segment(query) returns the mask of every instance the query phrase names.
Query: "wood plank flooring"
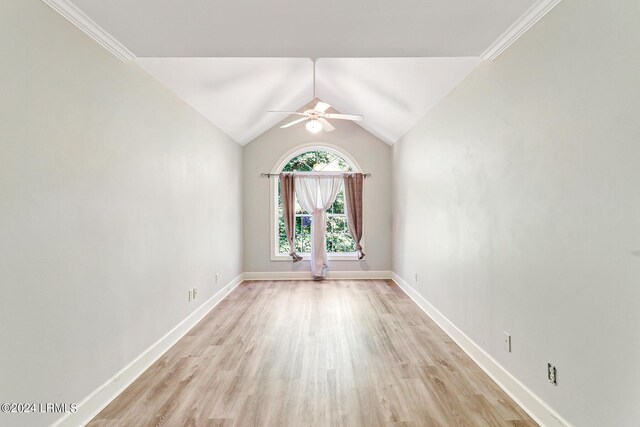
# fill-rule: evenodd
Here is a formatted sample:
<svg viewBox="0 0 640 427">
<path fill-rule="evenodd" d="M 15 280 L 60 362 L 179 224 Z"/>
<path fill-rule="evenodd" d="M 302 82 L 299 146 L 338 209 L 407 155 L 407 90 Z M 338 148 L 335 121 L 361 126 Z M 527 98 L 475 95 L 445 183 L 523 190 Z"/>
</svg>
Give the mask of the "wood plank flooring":
<svg viewBox="0 0 640 427">
<path fill-rule="evenodd" d="M 339 281 L 245 281 L 94 419 L 89 426 L 441 426 L 533 426 L 538 425 L 520 408 L 427 316 L 390 280 L 343 280 Z"/>
</svg>

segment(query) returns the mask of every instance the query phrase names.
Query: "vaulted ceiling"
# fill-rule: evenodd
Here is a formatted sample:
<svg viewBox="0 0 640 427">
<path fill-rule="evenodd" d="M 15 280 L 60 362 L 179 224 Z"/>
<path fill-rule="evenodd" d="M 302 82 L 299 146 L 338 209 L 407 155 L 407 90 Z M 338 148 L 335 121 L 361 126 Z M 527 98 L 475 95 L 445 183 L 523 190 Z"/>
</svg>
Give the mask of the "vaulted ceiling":
<svg viewBox="0 0 640 427">
<path fill-rule="evenodd" d="M 268 110 L 296 111 L 313 99 L 312 78 L 312 62 L 306 58 L 138 58 L 140 65 L 239 143 L 247 143 L 285 118 L 282 114 L 267 113 Z M 358 124 L 387 143 L 394 143 L 476 66 L 480 60 L 474 57 L 459 58 L 369 58 L 319 59 L 316 69 L 317 82 L 316 95 L 340 112 L 364 115 L 365 119 Z M 331 121 L 338 130 L 343 123 Z"/>
<path fill-rule="evenodd" d="M 365 0 L 325 0 L 321 2 L 236 0 L 231 1 L 211 0 L 43 0 L 122 59 L 136 58 L 137 63 L 238 142 L 247 143 L 284 118 L 267 110 L 297 110 L 313 99 L 310 56 L 320 58 L 317 68 L 317 96 L 341 112 L 365 115 L 360 125 L 384 141 L 394 143 L 484 59 L 492 59 L 523 33 L 560 0 L 408 0 L 399 1 Z"/>
</svg>

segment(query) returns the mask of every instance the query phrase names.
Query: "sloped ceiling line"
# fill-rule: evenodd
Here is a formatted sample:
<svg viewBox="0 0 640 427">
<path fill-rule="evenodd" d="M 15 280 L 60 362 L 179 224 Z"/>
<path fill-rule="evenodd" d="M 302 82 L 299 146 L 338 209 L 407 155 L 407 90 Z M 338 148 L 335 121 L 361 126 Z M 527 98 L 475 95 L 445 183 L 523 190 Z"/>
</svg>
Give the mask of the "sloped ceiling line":
<svg viewBox="0 0 640 427">
<path fill-rule="evenodd" d="M 246 144 L 285 118 L 281 114 L 267 113 L 267 110 L 296 111 L 311 101 L 313 90 L 308 58 L 138 58 L 136 62 L 150 74 L 192 106 L 240 144 Z M 365 119 L 359 125 L 383 141 L 393 144 L 431 108 L 445 96 L 483 60 L 476 57 L 462 58 L 321 58 L 317 65 L 317 95 L 339 112 L 364 115 Z M 217 82 L 227 82 L 230 76 L 243 76 L 238 80 L 234 80 L 232 87 L 221 87 Z M 261 72 L 253 73 L 245 71 L 255 69 Z M 340 127 L 339 121 L 333 126 Z"/>
<path fill-rule="evenodd" d="M 247 0 L 230 3 L 198 3 L 194 0 L 159 5 L 152 0 L 133 2 L 126 0 L 42 0 L 122 61 L 136 60 L 139 65 L 240 144 L 246 144 L 282 120 L 282 115 L 270 114 L 266 110 L 295 110 L 312 100 L 311 67 L 307 57 L 138 57 L 106 30 L 112 31 L 144 53 L 164 44 L 154 38 L 167 36 L 157 32 L 158 22 L 171 26 L 173 31 L 183 31 L 183 37 L 176 40 L 186 53 L 192 43 L 211 43 L 211 25 L 206 25 L 197 33 L 191 33 L 191 27 L 202 20 L 202 15 L 214 13 L 215 18 L 233 21 Z M 376 43 L 350 45 L 351 58 L 323 58 L 318 62 L 317 79 L 318 97 L 333 105 L 335 110 L 345 113 L 362 114 L 365 118 L 359 125 L 383 141 L 393 144 L 470 73 L 483 59 L 494 60 L 562 0 L 488 0 L 482 4 L 469 0 L 452 3 L 445 0 L 418 0 L 392 6 L 385 4 L 379 7 L 392 7 L 396 19 L 390 24 L 403 34 L 404 27 L 418 24 L 415 15 L 439 22 L 438 17 L 452 19 L 451 26 L 463 31 L 450 41 L 441 34 L 435 42 L 429 38 L 409 37 L 409 47 L 420 50 L 422 40 L 437 51 L 451 52 L 451 56 L 403 57 L 404 49 L 398 48 L 387 58 L 376 57 L 362 58 Z M 332 15 L 326 18 L 322 41 L 331 51 L 340 51 L 344 39 L 334 38 L 335 34 L 354 34 L 349 20 L 339 19 Z M 367 10 L 360 18 L 358 31 L 370 31 L 384 10 Z M 292 23 L 283 27 L 285 33 L 293 32 L 299 23 L 292 20 L 300 11 L 287 8 L 277 19 Z M 508 28 L 479 56 L 478 40 L 491 40 L 502 28 Z M 342 5 L 346 14 L 353 13 L 364 0 L 351 0 Z M 246 27 L 252 18 L 268 19 L 252 9 L 249 17 L 238 22 Z M 282 36 L 281 32 L 261 33 L 266 41 Z M 462 45 L 474 52 L 472 56 L 456 55 Z M 238 31 L 246 42 L 258 33 Z M 227 38 L 213 41 L 217 45 L 239 41 Z M 283 0 L 273 0 L 273 8 L 284 6 Z M 421 31 L 428 26 L 421 22 L 413 30 Z M 258 45 L 269 53 L 269 42 Z M 305 47 L 310 38 L 313 33 L 302 39 Z M 385 36 L 380 32 L 373 32 L 372 37 Z M 380 46 L 380 52 L 388 52 L 388 47 Z M 197 13 L 197 7 L 205 8 Z"/>
</svg>

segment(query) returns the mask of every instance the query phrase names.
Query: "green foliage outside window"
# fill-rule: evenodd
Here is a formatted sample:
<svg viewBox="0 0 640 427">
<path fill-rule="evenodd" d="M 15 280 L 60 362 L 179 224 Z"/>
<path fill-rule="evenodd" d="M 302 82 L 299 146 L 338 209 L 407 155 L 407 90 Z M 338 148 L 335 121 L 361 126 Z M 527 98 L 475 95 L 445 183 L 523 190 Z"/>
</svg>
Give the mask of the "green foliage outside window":
<svg viewBox="0 0 640 427">
<path fill-rule="evenodd" d="M 344 191 L 341 190 L 332 206 L 327 211 L 326 247 L 328 252 L 339 253 L 355 252 L 355 244 L 348 231 L 345 210 Z M 314 150 L 300 154 L 287 163 L 283 170 L 285 172 L 346 171 L 352 170 L 346 161 L 341 157 L 327 151 L 319 150 Z M 296 201 L 295 236 L 296 251 L 302 253 L 309 253 L 311 249 L 311 216 L 304 211 Z M 289 245 L 286 238 L 280 193 L 278 182 L 278 221 L 279 253 L 289 253 Z"/>
</svg>

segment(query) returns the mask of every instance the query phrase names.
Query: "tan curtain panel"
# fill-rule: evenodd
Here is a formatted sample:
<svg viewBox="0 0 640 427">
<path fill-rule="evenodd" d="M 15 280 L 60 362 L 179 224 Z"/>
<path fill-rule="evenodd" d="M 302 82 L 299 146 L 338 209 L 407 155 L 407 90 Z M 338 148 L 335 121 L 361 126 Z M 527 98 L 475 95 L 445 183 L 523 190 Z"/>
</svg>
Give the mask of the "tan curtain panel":
<svg viewBox="0 0 640 427">
<path fill-rule="evenodd" d="M 363 184 L 364 176 L 361 172 L 354 174 L 344 174 L 344 181 L 345 197 L 348 228 L 350 233 L 356 244 L 356 249 L 359 259 L 364 259 L 365 255 L 362 248 L 361 244 L 363 225 L 362 215 L 363 209 Z"/>
<path fill-rule="evenodd" d="M 289 244 L 290 250 L 289 254 L 291 257 L 294 263 L 303 259 L 295 251 L 295 180 L 292 174 L 281 173 L 279 177 L 280 183 L 280 192 L 283 209 L 283 213 L 286 237 Z"/>
</svg>

